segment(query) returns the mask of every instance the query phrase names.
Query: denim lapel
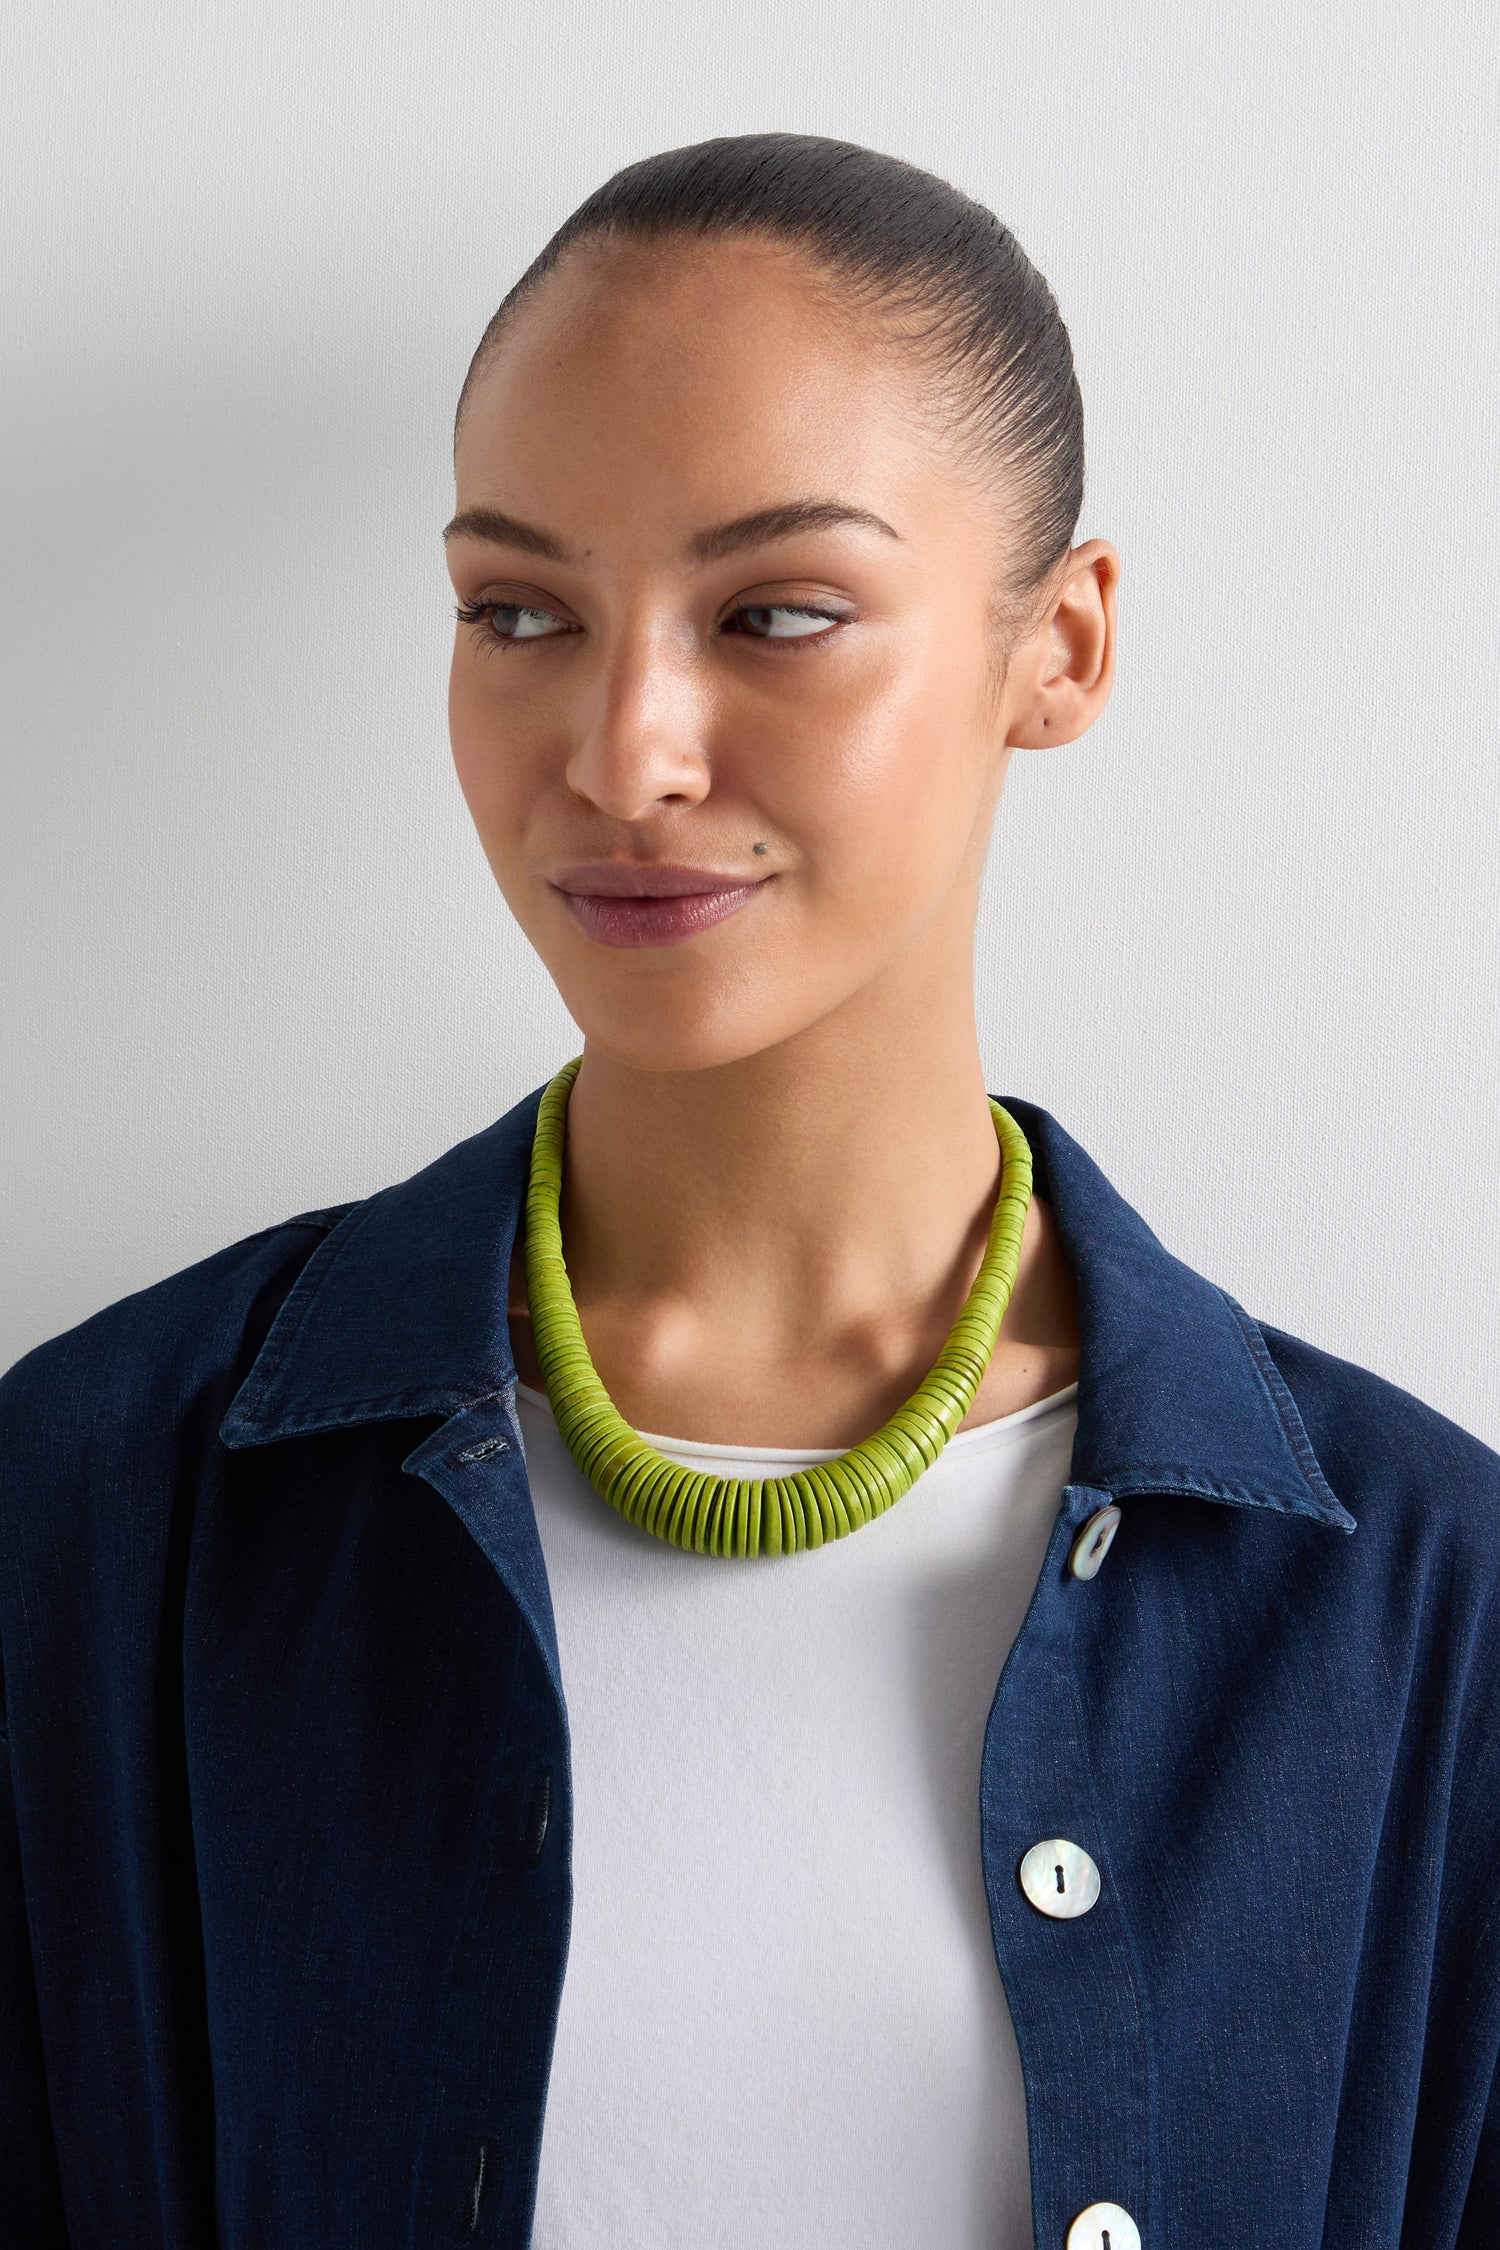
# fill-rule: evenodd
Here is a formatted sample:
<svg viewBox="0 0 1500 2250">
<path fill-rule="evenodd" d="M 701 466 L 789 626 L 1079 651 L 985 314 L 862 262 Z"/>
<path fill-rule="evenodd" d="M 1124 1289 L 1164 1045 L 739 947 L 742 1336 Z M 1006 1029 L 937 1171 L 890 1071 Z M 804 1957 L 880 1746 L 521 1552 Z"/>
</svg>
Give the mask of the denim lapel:
<svg viewBox="0 0 1500 2250">
<path fill-rule="evenodd" d="M 463 1414 L 507 1394 L 516 1377 L 506 1318 L 508 1269 L 523 1202 L 541 1087 L 537 1087 L 497 1120 L 411 1176 L 350 1208 L 307 1261 L 219 1427 L 224 1444 L 237 1448 L 389 1418 Z M 1003 1096 L 1032 1145 L 1037 1190 L 1051 1203 L 1077 1288 L 1080 1325 L 1079 1417 L 1071 1480 L 1119 1496 L 1150 1490 L 1299 1515 L 1351 1530 L 1353 1523 L 1323 1476 L 1300 1415 L 1255 1322 L 1229 1294 L 1174 1257 L 1050 1113 L 1019 1097 Z"/>
</svg>

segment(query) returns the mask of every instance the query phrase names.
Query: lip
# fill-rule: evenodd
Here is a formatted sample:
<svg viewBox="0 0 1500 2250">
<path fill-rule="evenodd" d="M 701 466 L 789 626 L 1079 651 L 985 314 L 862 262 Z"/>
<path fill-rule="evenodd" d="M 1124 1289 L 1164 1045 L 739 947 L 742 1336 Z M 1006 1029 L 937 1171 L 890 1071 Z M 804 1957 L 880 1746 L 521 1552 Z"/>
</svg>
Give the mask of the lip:
<svg viewBox="0 0 1500 2250">
<path fill-rule="evenodd" d="M 615 897 L 666 897 L 704 894 L 738 888 L 765 878 L 748 878 L 736 872 L 723 873 L 707 868 L 667 862 L 605 861 L 571 865 L 560 870 L 552 879 L 554 886 L 570 894 Z"/>
<path fill-rule="evenodd" d="M 674 943 L 715 925 L 743 908 L 774 876 L 749 877 L 674 863 L 599 862 L 578 864 L 559 871 L 551 880 L 576 921 L 593 937 L 606 944 L 625 947 Z"/>
</svg>

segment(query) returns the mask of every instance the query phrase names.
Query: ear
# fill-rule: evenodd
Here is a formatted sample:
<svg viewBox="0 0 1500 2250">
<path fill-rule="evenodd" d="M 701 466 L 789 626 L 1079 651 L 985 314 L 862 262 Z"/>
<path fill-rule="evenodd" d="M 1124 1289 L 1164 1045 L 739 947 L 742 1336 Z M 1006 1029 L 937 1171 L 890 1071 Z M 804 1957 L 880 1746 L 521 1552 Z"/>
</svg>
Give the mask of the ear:
<svg viewBox="0 0 1500 2250">
<path fill-rule="evenodd" d="M 1012 747 L 1041 747 L 1075 740 L 1092 724 L 1107 702 L 1114 676 L 1116 639 L 1116 593 L 1120 572 L 1120 556 L 1106 540 L 1093 540 L 1075 549 L 1048 575 L 1037 618 L 1013 651 L 1006 675 L 1006 703 L 1010 706 L 1005 742 Z"/>
</svg>

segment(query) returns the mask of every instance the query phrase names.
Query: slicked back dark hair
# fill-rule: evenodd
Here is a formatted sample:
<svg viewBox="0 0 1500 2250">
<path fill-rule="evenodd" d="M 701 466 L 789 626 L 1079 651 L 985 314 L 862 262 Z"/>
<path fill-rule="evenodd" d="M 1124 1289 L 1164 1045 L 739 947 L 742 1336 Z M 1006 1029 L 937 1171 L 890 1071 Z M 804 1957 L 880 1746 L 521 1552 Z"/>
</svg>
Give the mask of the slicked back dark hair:
<svg viewBox="0 0 1500 2250">
<path fill-rule="evenodd" d="M 1051 290 L 1010 231 L 988 208 L 924 169 L 853 143 L 811 135 L 765 133 L 712 139 L 647 157 L 618 171 L 577 206 L 512 288 L 485 329 L 460 395 L 455 436 L 472 387 L 515 310 L 575 244 L 598 238 L 638 240 L 742 234 L 796 246 L 824 269 L 853 303 L 890 317 L 896 334 L 929 356 L 952 429 L 999 469 L 1015 502 L 1016 541 L 1007 594 L 1028 595 L 1071 544 L 1083 500 L 1083 417 L 1070 340 Z"/>
</svg>

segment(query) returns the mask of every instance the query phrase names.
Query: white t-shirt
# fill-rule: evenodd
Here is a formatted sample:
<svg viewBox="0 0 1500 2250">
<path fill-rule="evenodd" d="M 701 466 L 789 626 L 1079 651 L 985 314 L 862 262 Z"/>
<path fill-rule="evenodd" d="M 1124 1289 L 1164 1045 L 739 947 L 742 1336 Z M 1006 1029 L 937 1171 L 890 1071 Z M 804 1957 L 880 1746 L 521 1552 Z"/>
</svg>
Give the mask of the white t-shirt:
<svg viewBox="0 0 1500 2250">
<path fill-rule="evenodd" d="M 566 1449 L 543 1393 L 519 1384 L 517 1406 L 554 1609 L 571 1739 L 575 1810 L 573 1918 L 541 2152 L 534 2250 L 1032 2250 L 1024 2084 L 993 1948 L 981 1868 L 978 1808 L 982 1735 L 999 1676 L 1030 1600 L 1070 1466 L 1077 1385 L 1020 1412 L 960 1433 L 894 1508 L 847 1537 L 788 1557 L 733 1560 L 681 1550 L 625 1521 L 587 1484 Z M 704 1445 L 642 1433 L 671 1458 L 742 1477 L 783 1474 L 839 1452 Z"/>
</svg>

